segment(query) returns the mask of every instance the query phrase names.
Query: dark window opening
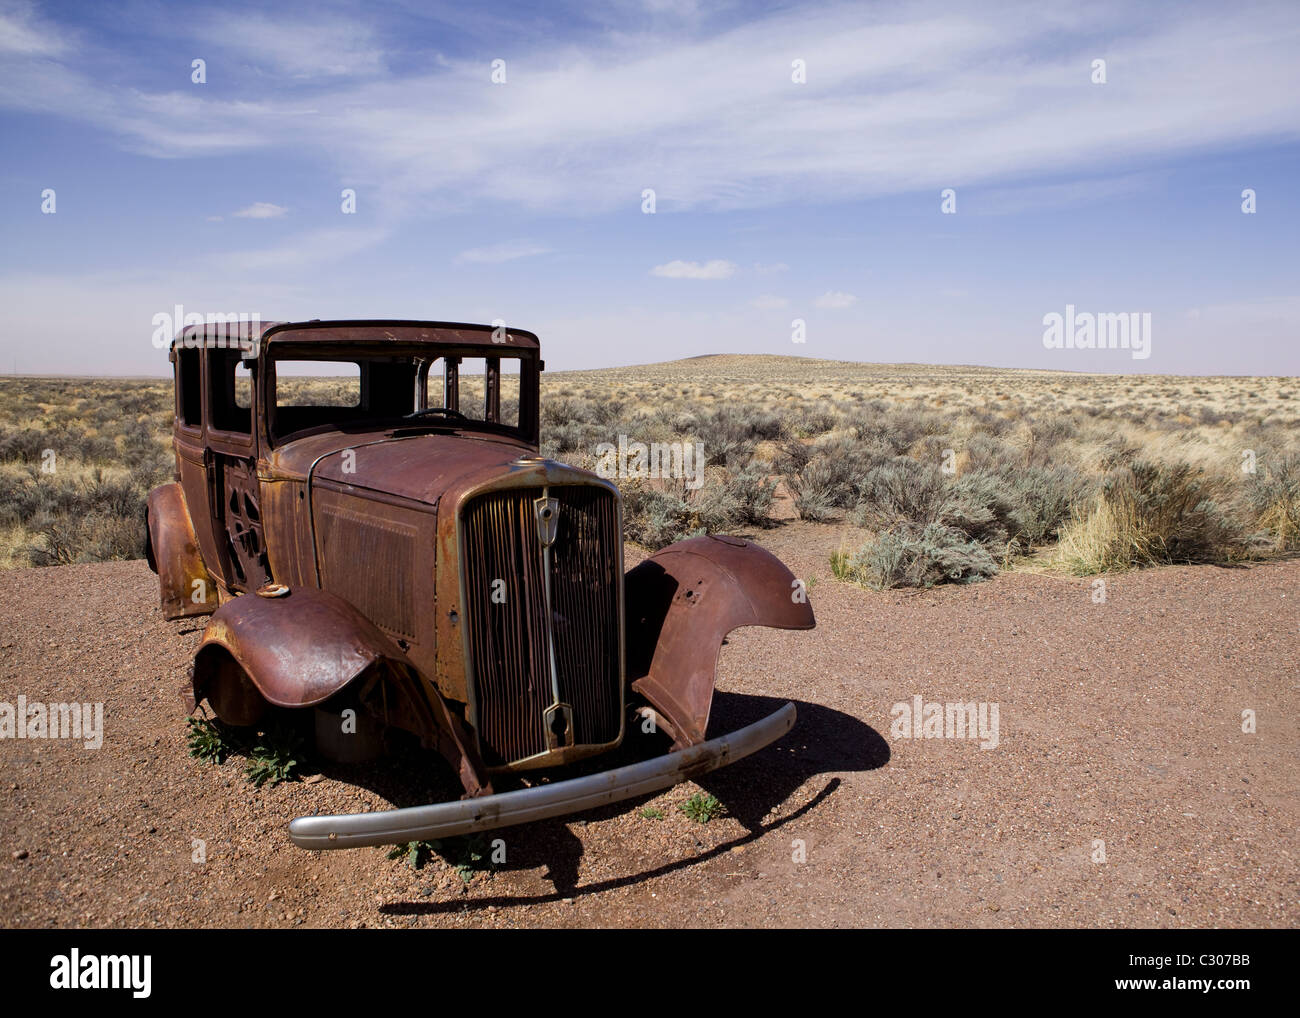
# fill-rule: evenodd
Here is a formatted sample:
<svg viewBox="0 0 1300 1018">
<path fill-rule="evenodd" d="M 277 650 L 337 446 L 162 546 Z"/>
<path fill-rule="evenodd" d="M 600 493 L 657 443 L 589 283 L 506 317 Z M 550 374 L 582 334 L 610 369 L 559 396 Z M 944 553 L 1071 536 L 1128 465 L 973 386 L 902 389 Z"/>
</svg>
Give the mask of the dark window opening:
<svg viewBox="0 0 1300 1018">
<path fill-rule="evenodd" d="M 212 427 L 217 430 L 245 434 L 251 433 L 251 400 L 249 396 L 250 376 L 247 367 L 241 364 L 239 350 L 214 349 L 209 352 L 209 394 Z M 237 375 L 241 367 L 243 371 L 244 399 L 241 404 Z"/>
<path fill-rule="evenodd" d="M 177 389 L 179 400 L 178 415 L 183 425 L 196 428 L 202 425 L 200 365 L 200 350 L 177 346 L 176 353 Z"/>
<path fill-rule="evenodd" d="M 408 357 L 387 357 L 354 361 L 324 360 L 279 360 L 275 362 L 274 400 L 275 404 L 274 431 L 278 437 L 326 425 L 343 426 L 381 420 L 401 419 L 416 409 L 416 383 L 417 361 Z"/>
<path fill-rule="evenodd" d="M 473 420 L 497 423 L 510 427 L 518 427 L 520 423 L 520 363 L 518 358 L 500 357 L 476 358 L 451 358 L 444 370 L 441 391 L 445 406 L 452 407 Z M 432 373 L 429 394 L 430 405 L 438 405 L 439 388 L 432 384 Z"/>
</svg>

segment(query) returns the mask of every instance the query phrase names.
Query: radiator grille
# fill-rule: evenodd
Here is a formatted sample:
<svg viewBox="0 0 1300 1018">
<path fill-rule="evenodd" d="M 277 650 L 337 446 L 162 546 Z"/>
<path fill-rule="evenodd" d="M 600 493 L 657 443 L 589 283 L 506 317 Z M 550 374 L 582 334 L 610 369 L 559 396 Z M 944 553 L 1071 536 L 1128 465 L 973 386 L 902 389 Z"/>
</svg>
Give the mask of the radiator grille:
<svg viewBox="0 0 1300 1018">
<path fill-rule="evenodd" d="M 465 580 L 467 630 L 481 750 L 488 766 L 507 763 L 547 751 L 544 711 L 554 702 L 548 641 L 553 641 L 560 701 L 573 707 L 573 745 L 599 745 L 617 740 L 621 723 L 619 620 L 621 585 L 617 504 L 613 493 L 597 486 L 551 486 L 546 492 L 559 506 L 555 540 L 551 548 L 549 620 L 543 550 L 534 504 L 544 493 L 536 487 L 485 494 L 468 503 L 464 516 L 462 558 Z"/>
</svg>

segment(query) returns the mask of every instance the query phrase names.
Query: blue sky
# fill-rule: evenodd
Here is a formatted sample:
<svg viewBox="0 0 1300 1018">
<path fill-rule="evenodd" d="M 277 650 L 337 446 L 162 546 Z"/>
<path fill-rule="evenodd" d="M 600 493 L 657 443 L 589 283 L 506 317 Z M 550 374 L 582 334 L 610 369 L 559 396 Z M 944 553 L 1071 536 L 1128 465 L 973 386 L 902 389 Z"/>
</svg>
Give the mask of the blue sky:
<svg viewBox="0 0 1300 1018">
<path fill-rule="evenodd" d="M 1300 374 L 1300 8 L 1295 4 L 702 4 L 689 0 L 535 5 L 399 2 L 288 4 L 41 3 L 0 0 L 0 230 L 1 372 L 162 374 L 166 358 L 150 344 L 153 316 L 181 304 L 187 311 L 259 313 L 264 319 L 378 317 L 507 322 L 539 333 L 550 369 L 632 364 L 716 352 L 782 353 L 856 360 L 1199 374 Z M 1045 349 L 1043 317 L 1069 305 L 1087 313 L 1151 313 L 1151 357 L 1137 361 L 1128 350 Z M 341 212 L 342 189 L 356 190 L 356 214 Z M 942 189 L 956 191 L 956 214 L 941 212 Z M 806 322 L 806 343 L 791 343 L 793 320 Z M 642 213 L 644 188 L 656 191 L 655 214 Z M 1242 213 L 1243 190 L 1254 189 L 1257 212 Z M 55 190 L 55 214 L 41 212 L 44 190 Z M 192 82 L 193 60 L 205 60 L 206 82 Z M 1092 81 L 1096 59 L 1105 60 L 1105 84 Z"/>
</svg>

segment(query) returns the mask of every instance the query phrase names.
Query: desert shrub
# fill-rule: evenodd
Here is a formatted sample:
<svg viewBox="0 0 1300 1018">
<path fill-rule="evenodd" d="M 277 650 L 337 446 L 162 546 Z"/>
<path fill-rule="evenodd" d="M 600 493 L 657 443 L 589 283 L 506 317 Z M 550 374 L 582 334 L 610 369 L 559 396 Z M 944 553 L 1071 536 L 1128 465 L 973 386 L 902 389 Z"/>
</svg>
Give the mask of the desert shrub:
<svg viewBox="0 0 1300 1018">
<path fill-rule="evenodd" d="M 777 452 L 774 465 L 776 472 L 788 478 L 798 474 L 804 469 L 812 457 L 813 450 L 810 444 L 793 437 L 785 441 L 781 444 Z"/>
<path fill-rule="evenodd" d="M 1024 454 L 1022 450 L 985 431 L 980 431 L 971 435 L 964 446 L 967 462 L 967 469 L 997 472 L 1004 470 L 1020 468 L 1025 465 Z"/>
<path fill-rule="evenodd" d="M 1186 463 L 1169 464 L 1135 461 L 1111 471 L 1104 480 L 1100 491 L 1087 510 L 1076 516 L 1061 532 L 1060 553 L 1070 570 L 1083 575 L 1140 566 L 1173 563 L 1221 562 L 1240 556 L 1246 549 L 1241 526 L 1225 512 L 1219 501 L 1223 486 Z"/>
<path fill-rule="evenodd" d="M 864 440 L 851 434 L 825 435 L 810 446 L 808 456 L 798 472 L 786 478 L 794 498 L 796 510 L 801 519 L 819 521 L 828 519 L 838 510 L 851 508 L 859 501 L 858 488 L 864 477 L 889 457 L 889 448 L 874 440 Z M 797 454 L 781 457 L 782 464 L 797 460 Z"/>
<path fill-rule="evenodd" d="M 654 550 L 693 534 L 694 529 L 690 506 L 682 495 L 675 491 L 661 489 L 644 484 L 632 483 L 623 486 L 624 504 L 624 538 Z"/>
<path fill-rule="evenodd" d="M 767 526 L 777 483 L 776 479 L 769 477 L 761 465 L 751 464 L 738 471 L 730 471 L 723 486 L 728 498 L 728 504 L 732 507 L 730 522 L 743 525 Z"/>
<path fill-rule="evenodd" d="M 911 523 L 904 523 L 881 534 L 852 554 L 840 553 L 832 558 L 832 570 L 837 577 L 879 590 L 901 587 L 931 587 L 942 582 L 972 582 L 997 574 L 997 565 L 987 549 L 960 530 L 936 522 L 921 527 Z"/>
<path fill-rule="evenodd" d="M 1078 427 L 1069 418 L 1058 416 L 1048 416 L 1030 422 L 1030 446 L 1028 452 L 1028 459 L 1031 464 L 1045 465 L 1055 458 L 1057 447 L 1067 440 L 1077 437 Z"/>
<path fill-rule="evenodd" d="M 74 478 L 64 474 L 42 475 L 33 467 L 27 475 L 0 472 L 0 525 L 23 525 L 32 538 L 25 551 L 31 565 L 48 565 L 136 558 L 143 554 L 145 504 L 151 479 L 109 478 L 97 467 L 88 477 Z"/>
<path fill-rule="evenodd" d="M 921 528 L 935 523 L 958 531 L 1003 559 L 1054 537 L 1086 489 L 1080 475 L 1070 467 L 1023 467 L 998 471 L 970 470 L 952 480 L 932 464 L 899 457 L 869 472 L 859 487 L 860 499 L 852 517 L 857 525 L 887 533 L 905 524 Z"/>
<path fill-rule="evenodd" d="M 815 522 L 823 522 L 833 517 L 840 501 L 837 493 L 840 487 L 836 472 L 826 459 L 818 459 L 807 463 L 803 470 L 789 481 L 796 512 L 800 519 Z"/>
<path fill-rule="evenodd" d="M 0 435 L 0 462 L 40 463 L 43 451 L 51 446 L 50 436 L 47 432 L 35 429 L 28 428 L 20 430 L 7 431 Z"/>
<path fill-rule="evenodd" d="M 951 483 L 934 519 L 944 525 L 962 532 L 970 539 L 1003 556 L 1025 548 L 1017 539 L 1020 535 L 1016 514 L 1018 507 L 1009 488 L 1002 476 L 984 472 L 968 472 Z"/>
<path fill-rule="evenodd" d="M 656 550 L 678 540 L 707 533 L 723 533 L 745 526 L 766 525 L 777 481 L 767 477 L 760 465 L 754 464 L 733 472 L 718 469 L 710 470 L 702 486 L 694 490 L 681 485 L 666 487 L 641 480 L 628 481 L 621 486 L 624 498 L 624 531 L 626 539 Z"/>
<path fill-rule="evenodd" d="M 885 531 L 904 522 L 925 525 L 941 519 L 947 507 L 949 491 L 946 479 L 938 466 L 899 456 L 870 470 L 857 486 L 857 504 L 854 514 L 854 522 L 861 526 Z"/>
<path fill-rule="evenodd" d="M 1248 479 L 1245 491 L 1245 503 L 1251 518 L 1251 527 L 1267 540 L 1273 551 L 1284 552 L 1300 547 L 1300 457 L 1289 455 L 1276 458 L 1271 464 L 1268 457 L 1263 457 L 1263 466 Z"/>
<path fill-rule="evenodd" d="M 28 552 L 31 564 L 37 566 L 142 558 L 144 549 L 144 533 L 143 518 L 134 519 L 129 517 L 98 512 L 91 512 L 85 515 L 61 516 L 42 525 L 36 531 L 39 541 L 31 545 Z"/>
<path fill-rule="evenodd" d="M 693 435 L 702 443 L 707 463 L 711 465 L 724 465 L 750 460 L 759 441 L 780 439 L 783 432 L 783 424 L 780 415 L 753 407 L 724 406 L 717 409 L 699 414 Z"/>
<path fill-rule="evenodd" d="M 543 427 L 553 427 L 569 424 L 606 425 L 619 419 L 623 415 L 624 404 L 617 400 L 594 400 L 578 397 L 558 397 L 544 400 L 540 408 L 540 420 Z"/>
<path fill-rule="evenodd" d="M 596 435 L 603 435 L 603 431 L 595 426 L 580 422 L 569 421 L 548 426 L 543 430 L 540 450 L 543 455 L 553 458 L 593 446 L 603 439 L 598 439 Z"/>
<path fill-rule="evenodd" d="M 789 420 L 787 430 L 792 434 L 799 437 L 815 437 L 829 432 L 836 426 L 837 420 L 836 414 L 827 408 L 819 406 L 805 406 L 796 411 Z"/>
<path fill-rule="evenodd" d="M 1060 529 L 1069 519 L 1074 508 L 1085 500 L 1091 491 L 1088 481 L 1074 467 L 1059 465 L 1052 467 L 1031 466 L 1005 472 L 999 475 L 1010 506 L 1007 522 L 1010 536 L 1026 546 L 1039 545 L 1056 538 Z"/>
</svg>

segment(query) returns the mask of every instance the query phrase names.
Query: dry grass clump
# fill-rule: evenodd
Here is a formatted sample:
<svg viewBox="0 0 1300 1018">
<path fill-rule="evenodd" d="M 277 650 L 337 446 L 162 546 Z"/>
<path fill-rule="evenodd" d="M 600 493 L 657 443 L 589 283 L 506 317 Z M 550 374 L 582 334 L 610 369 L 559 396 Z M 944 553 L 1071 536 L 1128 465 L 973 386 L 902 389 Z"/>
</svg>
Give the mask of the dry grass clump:
<svg viewBox="0 0 1300 1018">
<path fill-rule="evenodd" d="M 1287 455 L 1277 457 L 1274 463 L 1266 463 L 1252 475 L 1246 489 L 1245 500 L 1255 518 L 1257 542 L 1277 553 L 1286 553 L 1300 549 L 1300 456 Z"/>
<path fill-rule="evenodd" d="M 1228 502 L 1232 495 L 1224 478 L 1211 476 L 1185 462 L 1166 464 L 1136 460 L 1109 473 L 1095 499 L 1062 530 L 1058 547 L 1059 558 L 1073 573 L 1086 575 L 1161 564 L 1231 562 L 1260 552 L 1260 543 L 1251 532 L 1251 514 Z M 1281 499 L 1265 494 L 1257 517 L 1279 522 L 1283 545 L 1288 538 L 1287 512 L 1295 506 L 1286 500 L 1284 482 Z"/>
</svg>

